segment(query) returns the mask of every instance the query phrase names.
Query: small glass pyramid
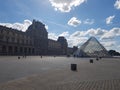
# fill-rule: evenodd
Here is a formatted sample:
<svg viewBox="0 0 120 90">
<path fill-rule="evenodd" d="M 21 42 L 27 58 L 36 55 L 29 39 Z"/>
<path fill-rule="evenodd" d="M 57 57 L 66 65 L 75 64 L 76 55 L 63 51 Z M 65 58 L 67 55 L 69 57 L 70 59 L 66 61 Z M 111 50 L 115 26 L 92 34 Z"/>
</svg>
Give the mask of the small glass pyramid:
<svg viewBox="0 0 120 90">
<path fill-rule="evenodd" d="M 91 37 L 91 38 L 86 41 L 88 42 L 86 42 L 73 54 L 80 57 L 104 57 L 109 56 L 108 52 L 107 51 L 103 46 L 103 45 L 99 43 L 99 42 L 95 37 Z"/>
</svg>

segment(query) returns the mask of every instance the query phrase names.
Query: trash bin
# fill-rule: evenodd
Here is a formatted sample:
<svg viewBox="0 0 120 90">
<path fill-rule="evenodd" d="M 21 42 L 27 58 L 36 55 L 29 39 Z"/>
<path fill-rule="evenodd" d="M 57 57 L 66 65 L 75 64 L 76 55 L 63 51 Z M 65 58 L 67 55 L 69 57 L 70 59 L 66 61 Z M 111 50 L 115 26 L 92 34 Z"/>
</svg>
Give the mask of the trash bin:
<svg viewBox="0 0 120 90">
<path fill-rule="evenodd" d="M 93 59 L 90 59 L 90 63 L 93 63 Z"/>
<path fill-rule="evenodd" d="M 71 64 L 71 70 L 73 71 L 77 71 L 77 64 Z"/>
</svg>

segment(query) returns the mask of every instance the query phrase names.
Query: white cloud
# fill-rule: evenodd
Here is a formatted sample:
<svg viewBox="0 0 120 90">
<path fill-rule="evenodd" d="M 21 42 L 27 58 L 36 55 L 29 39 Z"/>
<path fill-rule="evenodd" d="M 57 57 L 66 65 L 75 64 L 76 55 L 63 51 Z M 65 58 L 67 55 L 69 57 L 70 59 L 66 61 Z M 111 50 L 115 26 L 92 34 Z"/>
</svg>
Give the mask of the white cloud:
<svg viewBox="0 0 120 90">
<path fill-rule="evenodd" d="M 120 36 L 120 28 L 112 28 L 112 29 L 106 32 L 101 38 L 102 39 L 112 39 L 116 37 L 116 36 Z"/>
<path fill-rule="evenodd" d="M 92 29 L 88 29 L 86 32 L 86 35 L 93 36 L 101 36 L 108 31 L 105 30 L 100 28 L 95 29 L 91 28 Z"/>
<path fill-rule="evenodd" d="M 46 30 L 48 30 L 48 25 L 45 25 Z"/>
<path fill-rule="evenodd" d="M 71 33 L 71 37 L 76 37 L 81 36 L 81 31 L 77 31 L 72 34 Z"/>
<path fill-rule="evenodd" d="M 74 7 L 79 6 L 80 5 L 86 1 L 87 0 L 48 0 L 50 1 L 52 6 L 53 6 L 56 11 L 58 10 L 62 12 L 70 12 L 73 6 Z"/>
<path fill-rule="evenodd" d="M 82 37 L 91 36 L 95 36 L 99 37 L 103 35 L 105 35 L 103 34 L 107 32 L 107 31 L 103 29 L 99 28 L 95 29 L 91 28 L 92 29 L 89 29 L 85 31 L 78 31 L 74 32 L 71 36 L 77 36 Z"/>
<path fill-rule="evenodd" d="M 67 39 L 68 41 L 68 45 L 71 47 L 76 46 L 80 46 L 85 42 L 87 41 L 88 37 L 76 37 L 78 36 L 74 37 L 72 36 L 71 38 L 71 36 Z"/>
<path fill-rule="evenodd" d="M 115 51 L 120 52 L 120 48 L 119 45 L 120 43 L 118 41 L 114 40 L 109 40 L 105 41 L 101 41 L 101 44 L 108 50 L 117 50 Z"/>
<path fill-rule="evenodd" d="M 120 45 L 117 47 L 120 48 Z"/>
<path fill-rule="evenodd" d="M 65 32 L 63 32 L 63 33 L 58 36 L 61 36 L 68 37 L 69 36 L 69 32 L 67 31 Z"/>
<path fill-rule="evenodd" d="M 48 33 L 48 38 L 50 39 L 57 40 L 58 39 L 58 35 L 57 35 L 54 33 Z"/>
<path fill-rule="evenodd" d="M 73 17 L 68 21 L 68 25 L 76 27 L 80 24 L 82 23 L 82 21 L 76 18 L 77 17 Z M 94 19 L 87 19 L 83 21 L 83 25 L 84 24 L 90 25 L 94 24 Z"/>
<path fill-rule="evenodd" d="M 112 21 L 115 17 L 115 15 L 111 16 L 110 16 L 106 18 L 106 24 L 112 24 Z"/>
<path fill-rule="evenodd" d="M 82 33 L 85 33 L 83 31 L 79 32 L 81 31 L 77 31 L 73 33 L 74 34 L 69 35 L 68 40 L 68 45 L 71 46 L 80 46 L 89 38 L 87 36 L 83 36 Z"/>
<path fill-rule="evenodd" d="M 22 23 L 17 23 L 19 22 L 13 23 L 0 23 L 0 25 L 4 26 L 15 29 L 25 32 L 32 23 L 32 21 L 28 20 L 24 20 L 24 22 Z M 45 27 L 48 31 L 48 26 L 46 25 L 45 26 Z"/>
<path fill-rule="evenodd" d="M 114 7 L 117 9 L 120 9 L 120 0 L 116 0 L 115 5 L 114 3 Z"/>
<path fill-rule="evenodd" d="M 33 23 L 29 20 L 24 20 L 24 22 L 22 23 L 12 23 L 14 24 L 8 23 L 0 23 L 0 25 L 4 26 L 15 29 L 20 30 L 24 32 L 28 29 L 27 28 Z"/>
<path fill-rule="evenodd" d="M 77 25 L 81 24 L 81 21 L 76 18 L 77 17 L 73 17 L 68 21 L 68 25 L 76 27 Z"/>
<path fill-rule="evenodd" d="M 116 42 L 114 41 L 108 41 L 104 42 L 101 42 L 103 46 L 108 48 L 112 47 L 116 45 Z"/>
<path fill-rule="evenodd" d="M 94 23 L 94 19 L 89 20 L 91 19 L 86 19 L 86 20 L 82 22 L 85 24 L 92 25 Z"/>
</svg>

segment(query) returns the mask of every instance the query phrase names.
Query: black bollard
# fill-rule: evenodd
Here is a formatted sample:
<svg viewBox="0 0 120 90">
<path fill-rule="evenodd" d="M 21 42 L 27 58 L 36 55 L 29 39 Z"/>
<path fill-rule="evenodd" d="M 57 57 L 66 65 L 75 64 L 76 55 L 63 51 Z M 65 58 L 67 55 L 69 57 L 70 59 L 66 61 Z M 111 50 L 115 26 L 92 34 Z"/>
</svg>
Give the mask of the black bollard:
<svg viewBox="0 0 120 90">
<path fill-rule="evenodd" d="M 73 71 L 77 71 L 77 64 L 71 64 L 71 70 Z"/>
<path fill-rule="evenodd" d="M 93 59 L 90 59 L 90 63 L 93 63 Z"/>
<path fill-rule="evenodd" d="M 99 59 L 100 58 L 96 58 L 97 62 Z"/>
<path fill-rule="evenodd" d="M 69 53 L 67 56 L 68 57 L 70 57 Z"/>
<path fill-rule="evenodd" d="M 18 58 L 19 59 L 20 59 L 19 55 Z"/>
</svg>

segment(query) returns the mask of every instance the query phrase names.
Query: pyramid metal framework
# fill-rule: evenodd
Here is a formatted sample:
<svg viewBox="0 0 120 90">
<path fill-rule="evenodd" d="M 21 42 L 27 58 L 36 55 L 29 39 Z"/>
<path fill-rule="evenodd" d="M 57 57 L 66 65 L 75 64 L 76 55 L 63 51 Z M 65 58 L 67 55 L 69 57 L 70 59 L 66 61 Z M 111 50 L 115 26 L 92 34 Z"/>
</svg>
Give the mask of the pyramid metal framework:
<svg viewBox="0 0 120 90">
<path fill-rule="evenodd" d="M 91 37 L 91 38 L 86 41 L 88 42 L 86 42 L 73 54 L 80 57 L 106 57 L 111 56 L 107 53 L 109 52 L 104 48 L 102 44 L 100 44 L 98 40 L 94 37 Z"/>
</svg>

